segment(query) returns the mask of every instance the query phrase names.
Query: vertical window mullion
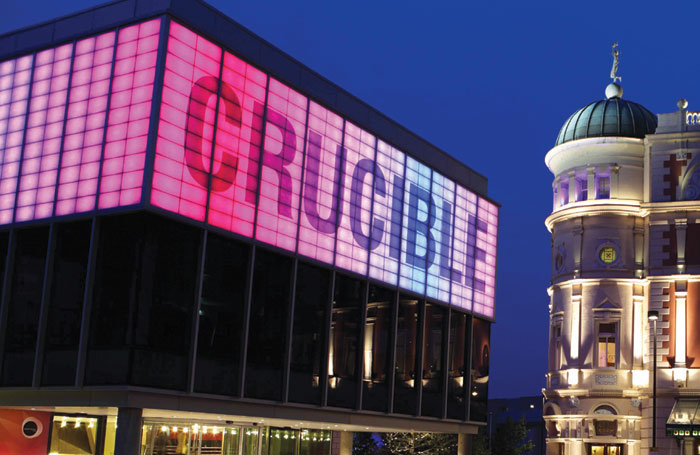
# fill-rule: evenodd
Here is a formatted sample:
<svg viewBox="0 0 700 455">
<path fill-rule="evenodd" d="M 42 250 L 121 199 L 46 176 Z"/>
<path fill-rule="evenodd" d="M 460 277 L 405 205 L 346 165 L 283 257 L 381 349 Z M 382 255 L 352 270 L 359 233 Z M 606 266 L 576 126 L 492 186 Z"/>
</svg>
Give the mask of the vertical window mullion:
<svg viewBox="0 0 700 455">
<path fill-rule="evenodd" d="M 198 340 L 200 316 L 201 299 L 204 279 L 204 271 L 206 259 L 206 253 L 208 236 L 208 232 L 205 228 L 201 234 L 199 243 L 200 247 L 199 256 L 198 271 L 196 287 L 197 288 L 193 311 L 194 312 L 191 326 L 190 353 L 188 361 L 187 391 L 191 394 L 194 390 L 195 374 L 198 346 Z"/>
<path fill-rule="evenodd" d="M 93 217 L 92 221 L 89 253 L 85 287 L 83 301 L 83 307 L 78 352 L 76 378 L 75 387 L 82 387 L 84 383 L 87 352 L 87 347 L 89 339 L 91 318 L 93 295 L 92 293 L 94 284 L 99 236 L 99 226 L 100 222 L 98 218 Z"/>
<path fill-rule="evenodd" d="M 43 363 L 44 347 L 46 336 L 45 332 L 47 327 L 48 316 L 49 296 L 53 273 L 53 259 L 56 240 L 56 232 L 57 228 L 56 223 L 52 223 L 49 228 L 49 232 L 47 244 L 47 250 L 44 267 L 44 277 L 42 285 L 42 292 L 36 342 L 34 361 L 35 359 L 32 383 L 32 387 L 39 387 L 42 373 Z"/>
</svg>

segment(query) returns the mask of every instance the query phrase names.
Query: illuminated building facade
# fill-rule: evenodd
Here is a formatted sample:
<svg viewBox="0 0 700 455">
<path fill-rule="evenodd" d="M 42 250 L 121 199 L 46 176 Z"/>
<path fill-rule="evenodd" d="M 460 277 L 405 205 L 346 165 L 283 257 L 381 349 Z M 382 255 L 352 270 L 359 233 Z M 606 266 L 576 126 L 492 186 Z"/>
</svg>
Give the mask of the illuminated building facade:
<svg viewBox="0 0 700 455">
<path fill-rule="evenodd" d="M 486 421 L 491 327 L 494 307 L 498 206 L 488 198 L 486 179 L 290 58 L 201 1 L 121 0 L 0 37 L 0 404 L 0 453 L 181 454 L 349 454 L 352 431 L 428 431 L 460 434 L 460 451 L 464 453 L 479 424 Z"/>
<path fill-rule="evenodd" d="M 552 280 L 550 288 L 550 328 L 549 361 L 543 413 L 547 432 L 547 453 L 557 455 L 648 455 L 653 445 L 653 330 L 648 314 L 657 310 L 657 393 L 656 446 L 661 454 L 698 454 L 698 428 L 691 428 L 700 396 L 699 364 L 700 340 L 696 333 L 700 323 L 700 185 L 700 129 L 697 113 L 686 111 L 687 102 L 680 100 L 678 112 L 655 116 L 642 106 L 622 99 L 622 88 L 612 83 L 606 90 L 607 99 L 589 104 L 575 112 L 563 126 L 555 146 L 546 154 L 545 162 L 554 175 L 554 208 L 545 223 L 552 234 Z"/>
</svg>

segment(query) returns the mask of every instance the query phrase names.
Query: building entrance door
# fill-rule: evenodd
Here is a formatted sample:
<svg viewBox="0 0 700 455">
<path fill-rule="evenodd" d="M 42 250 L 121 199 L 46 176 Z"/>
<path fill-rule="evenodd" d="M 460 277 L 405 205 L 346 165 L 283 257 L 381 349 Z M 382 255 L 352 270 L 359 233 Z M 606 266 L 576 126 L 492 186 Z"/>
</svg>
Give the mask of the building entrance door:
<svg viewBox="0 0 700 455">
<path fill-rule="evenodd" d="M 177 422 L 144 422 L 142 434 L 141 455 L 259 455 L 259 429 L 243 427 L 205 425 Z"/>
<path fill-rule="evenodd" d="M 592 455 L 624 455 L 623 445 L 619 444 L 591 444 L 589 454 Z"/>
</svg>

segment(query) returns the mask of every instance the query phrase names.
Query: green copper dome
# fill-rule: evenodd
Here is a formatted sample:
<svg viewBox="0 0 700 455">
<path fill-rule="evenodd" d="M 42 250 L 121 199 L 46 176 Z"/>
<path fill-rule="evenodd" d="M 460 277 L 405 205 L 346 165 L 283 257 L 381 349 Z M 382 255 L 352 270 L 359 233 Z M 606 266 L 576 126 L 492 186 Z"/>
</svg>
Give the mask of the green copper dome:
<svg viewBox="0 0 700 455">
<path fill-rule="evenodd" d="M 646 134 L 651 134 L 655 132 L 657 125 L 657 120 L 656 116 L 640 104 L 624 100 L 618 97 L 611 97 L 609 99 L 593 102 L 577 110 L 564 124 L 556 140 L 556 145 L 579 139 L 595 137 L 619 137 L 644 138 Z"/>
</svg>

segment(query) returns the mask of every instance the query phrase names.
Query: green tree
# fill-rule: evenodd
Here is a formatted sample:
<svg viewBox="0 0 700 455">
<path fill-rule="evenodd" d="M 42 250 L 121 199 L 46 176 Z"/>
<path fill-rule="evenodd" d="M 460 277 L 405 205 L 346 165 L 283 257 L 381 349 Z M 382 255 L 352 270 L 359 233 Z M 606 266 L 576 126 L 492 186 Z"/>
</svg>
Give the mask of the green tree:
<svg viewBox="0 0 700 455">
<path fill-rule="evenodd" d="M 528 431 L 523 415 L 519 421 L 513 421 L 511 417 L 507 417 L 506 422 L 496 427 L 492 442 L 492 453 L 500 455 L 517 455 L 526 454 L 532 450 L 534 446 L 530 440 L 526 440 Z"/>
<path fill-rule="evenodd" d="M 491 455 L 489 444 L 489 440 L 486 427 L 480 427 L 477 435 L 473 436 L 473 455 Z"/>
<path fill-rule="evenodd" d="M 430 433 L 382 433 L 382 439 L 385 453 L 393 455 L 455 455 L 457 452 L 457 435 L 452 434 Z"/>
<path fill-rule="evenodd" d="M 364 432 L 355 432 L 353 435 L 353 455 L 377 455 L 381 454 L 380 448 L 377 442 L 372 433 Z"/>
</svg>

